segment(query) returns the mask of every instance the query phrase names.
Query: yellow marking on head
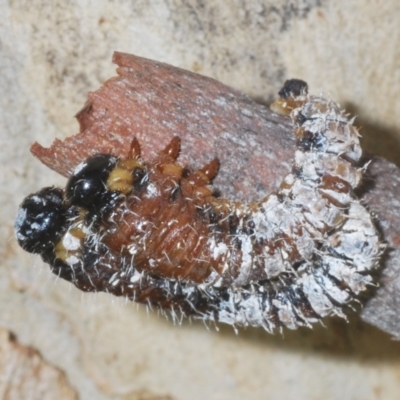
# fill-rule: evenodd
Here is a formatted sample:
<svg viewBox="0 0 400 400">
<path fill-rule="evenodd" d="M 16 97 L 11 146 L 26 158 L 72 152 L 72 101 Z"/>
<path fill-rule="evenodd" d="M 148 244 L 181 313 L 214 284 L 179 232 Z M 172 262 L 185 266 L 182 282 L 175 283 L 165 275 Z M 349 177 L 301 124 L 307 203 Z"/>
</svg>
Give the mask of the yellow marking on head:
<svg viewBox="0 0 400 400">
<path fill-rule="evenodd" d="M 129 159 L 121 160 L 117 163 L 116 167 L 112 170 L 107 180 L 107 186 L 108 190 L 113 191 L 117 191 L 125 195 L 129 193 L 132 189 L 134 182 L 133 171 L 137 168 L 144 169 L 143 164 L 139 160 L 130 158 Z"/>
<path fill-rule="evenodd" d="M 132 172 L 128 170 L 122 168 L 116 167 L 111 172 L 108 178 L 107 182 L 107 186 L 109 190 L 122 192 L 123 194 L 127 194 L 132 188 L 133 183 L 133 179 Z"/>
</svg>

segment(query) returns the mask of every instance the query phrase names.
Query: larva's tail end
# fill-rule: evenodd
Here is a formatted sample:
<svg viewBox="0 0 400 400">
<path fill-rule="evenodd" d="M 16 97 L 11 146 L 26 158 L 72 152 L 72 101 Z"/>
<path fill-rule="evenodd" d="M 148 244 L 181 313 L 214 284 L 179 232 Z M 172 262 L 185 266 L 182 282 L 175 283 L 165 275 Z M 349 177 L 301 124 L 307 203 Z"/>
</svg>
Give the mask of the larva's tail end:
<svg viewBox="0 0 400 400">
<path fill-rule="evenodd" d="M 291 80 L 286 80 L 281 90 L 278 92 L 279 98 L 274 101 L 270 106 L 271 110 L 278 114 L 283 115 L 289 115 L 292 111 L 294 109 L 299 107 L 303 104 L 304 100 L 308 93 L 308 85 L 305 81 L 297 79 L 289 79 Z"/>
</svg>

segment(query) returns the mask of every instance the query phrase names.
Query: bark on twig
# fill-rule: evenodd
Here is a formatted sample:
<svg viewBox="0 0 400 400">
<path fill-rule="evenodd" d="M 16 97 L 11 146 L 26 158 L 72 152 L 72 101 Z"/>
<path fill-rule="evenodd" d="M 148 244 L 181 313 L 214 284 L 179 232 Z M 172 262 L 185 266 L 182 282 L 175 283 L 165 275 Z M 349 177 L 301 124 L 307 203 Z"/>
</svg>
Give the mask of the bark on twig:
<svg viewBox="0 0 400 400">
<path fill-rule="evenodd" d="M 294 140 L 289 119 L 275 114 L 263 105 L 258 104 L 245 95 L 212 79 L 168 65 L 122 53 L 115 53 L 113 60 L 118 66 L 118 76 L 109 80 L 98 90 L 89 94 L 88 104 L 76 115 L 80 125 L 80 133 L 63 141 L 56 140 L 50 148 L 45 148 L 36 142 L 30 150 L 47 166 L 67 177 L 80 161 L 95 153 L 110 153 L 123 156 L 127 154 L 132 137 L 136 137 L 141 144 L 143 159 L 151 160 L 174 136 L 180 136 L 182 143 L 180 163 L 197 169 L 216 156 L 220 159 L 221 167 L 214 184 L 222 196 L 234 200 L 249 201 L 259 199 L 277 188 L 283 177 L 289 172 L 294 154 Z M 363 200 L 376 215 L 376 219 L 388 248 L 384 258 L 384 267 L 380 281 L 381 286 L 366 304 L 361 314 L 364 320 L 400 338 L 400 315 L 397 311 L 397 306 L 400 302 L 400 279 L 399 275 L 400 243 L 400 182 L 400 169 L 383 159 L 375 157 L 370 164 L 366 181 L 361 193 Z"/>
</svg>

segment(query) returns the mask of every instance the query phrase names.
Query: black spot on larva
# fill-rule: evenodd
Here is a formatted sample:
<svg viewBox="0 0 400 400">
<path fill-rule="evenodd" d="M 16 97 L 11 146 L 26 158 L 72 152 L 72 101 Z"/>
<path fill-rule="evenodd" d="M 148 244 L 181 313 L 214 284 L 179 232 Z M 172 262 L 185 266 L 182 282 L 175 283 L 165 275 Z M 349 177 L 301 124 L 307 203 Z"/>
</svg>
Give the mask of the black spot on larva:
<svg viewBox="0 0 400 400">
<path fill-rule="evenodd" d="M 191 175 L 192 171 L 191 169 L 187 168 L 183 168 L 182 171 L 182 178 L 187 178 Z"/>
<path fill-rule="evenodd" d="M 257 239 L 256 237 L 256 242 L 258 246 L 263 246 L 266 241 L 266 239 L 262 237 L 258 237 Z"/>
<path fill-rule="evenodd" d="M 304 261 L 296 261 L 298 262 L 294 262 L 292 265 L 293 270 L 295 270 L 295 271 L 299 269 L 303 264 L 304 266 Z"/>
<path fill-rule="evenodd" d="M 221 217 L 221 215 L 213 210 L 212 208 L 207 207 L 209 218 L 210 225 L 211 224 L 217 224 L 219 220 Z"/>
<path fill-rule="evenodd" d="M 182 194 L 182 191 L 180 187 L 179 186 L 175 188 L 171 191 L 171 193 L 169 201 L 172 203 L 176 201 Z M 201 209 L 200 208 L 199 213 L 201 213 Z"/>
<path fill-rule="evenodd" d="M 284 195 L 280 193 L 278 193 L 277 196 L 278 201 L 281 203 L 282 203 L 284 202 L 286 197 Z"/>
<path fill-rule="evenodd" d="M 296 125 L 297 123 L 300 127 L 301 126 L 307 121 L 307 117 L 303 114 L 300 111 L 296 117 Z"/>
<path fill-rule="evenodd" d="M 133 188 L 135 192 L 139 192 L 145 188 L 148 181 L 148 179 L 146 179 L 147 175 L 145 168 L 135 167 L 132 172 L 133 180 Z"/>
<path fill-rule="evenodd" d="M 229 230 L 231 235 L 233 235 L 237 233 L 237 231 L 239 223 L 239 219 L 235 214 L 231 214 L 228 219 L 229 223 Z"/>
<path fill-rule="evenodd" d="M 212 196 L 215 196 L 213 197 L 218 198 L 222 197 L 222 193 L 220 189 L 218 188 L 212 188 Z"/>
<path fill-rule="evenodd" d="M 251 236 L 254 235 L 255 224 L 253 220 L 251 219 L 246 219 L 244 222 L 244 232 L 249 235 Z"/>
<path fill-rule="evenodd" d="M 242 242 L 239 238 L 238 236 L 232 234 L 233 238 L 232 239 L 232 246 L 238 250 L 241 250 L 242 246 Z"/>
<path fill-rule="evenodd" d="M 196 210 L 198 216 L 203 220 L 209 223 L 211 223 L 211 215 L 213 212 L 213 216 L 214 215 L 213 211 L 208 207 L 197 207 Z"/>
<path fill-rule="evenodd" d="M 293 288 L 290 284 L 287 288 L 291 302 L 295 308 L 299 309 L 305 318 L 318 318 L 318 314 L 314 311 L 308 299 L 301 288 Z"/>
<path fill-rule="evenodd" d="M 331 255 L 344 261 L 352 261 L 351 258 L 350 258 L 344 254 L 340 253 L 336 250 L 330 246 L 323 246 L 323 251 L 326 251 Z"/>
<path fill-rule="evenodd" d="M 311 138 L 303 137 L 303 138 L 298 140 L 297 143 L 297 144 L 302 150 L 307 151 L 311 150 L 313 146 L 313 138 Z"/>
<path fill-rule="evenodd" d="M 223 233 L 224 229 L 222 224 L 220 224 L 221 219 L 223 218 L 221 213 L 217 212 L 210 207 L 208 206 L 204 209 L 202 209 L 203 211 L 201 215 L 203 216 L 204 220 L 208 222 L 210 231 L 214 233 Z"/>
<path fill-rule="evenodd" d="M 247 299 L 251 298 L 252 294 L 250 292 L 244 291 L 243 292 L 241 296 L 243 300 L 249 300 Z"/>
<path fill-rule="evenodd" d="M 289 79 L 291 80 L 286 80 L 283 87 L 282 88 L 278 93 L 278 94 L 281 98 L 286 99 L 290 97 L 297 97 L 302 95 L 306 95 L 308 92 L 308 86 L 306 82 L 302 80 L 296 79 Z"/>
<path fill-rule="evenodd" d="M 297 146 L 303 150 L 304 151 L 321 150 L 326 144 L 326 140 L 325 136 L 319 133 L 315 134 L 311 132 L 307 131 L 305 131 L 302 137 L 302 138 L 297 141 Z"/>
<path fill-rule="evenodd" d="M 209 299 L 206 299 L 204 296 L 197 288 L 193 287 L 193 289 L 188 293 L 190 294 L 186 297 L 185 301 L 193 312 L 194 310 L 200 312 L 203 310 L 207 309 L 207 308 L 209 304 Z"/>
<path fill-rule="evenodd" d="M 230 293 L 229 293 L 227 288 L 219 288 L 221 289 L 217 289 L 217 298 L 221 299 L 222 301 L 226 301 L 226 302 L 230 300 Z"/>
</svg>

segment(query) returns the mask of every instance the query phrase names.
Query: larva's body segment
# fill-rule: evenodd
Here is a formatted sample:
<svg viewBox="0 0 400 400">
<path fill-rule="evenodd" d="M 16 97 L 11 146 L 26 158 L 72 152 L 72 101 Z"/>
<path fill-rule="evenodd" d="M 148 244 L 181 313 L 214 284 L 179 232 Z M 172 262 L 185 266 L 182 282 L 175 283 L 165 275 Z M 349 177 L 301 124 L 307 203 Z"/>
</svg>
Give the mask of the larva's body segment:
<svg viewBox="0 0 400 400">
<path fill-rule="evenodd" d="M 258 202 L 249 204 L 233 203 L 213 196 L 209 183 L 218 170 L 218 162 L 214 161 L 202 169 L 185 176 L 183 168 L 175 161 L 179 151 L 179 141 L 176 137 L 151 165 L 140 159 L 140 147 L 136 140 L 132 145 L 131 154 L 125 161 L 104 155 L 89 159 L 78 168 L 68 183 L 63 208 L 59 213 L 67 222 L 52 240 L 42 234 L 47 225 L 39 223 L 33 240 L 23 234 L 33 222 L 42 221 L 31 211 L 35 196 L 41 198 L 46 189 L 27 198 L 21 206 L 16 223 L 17 238 L 23 247 L 40 253 L 45 261 L 52 265 L 53 272 L 86 291 L 105 291 L 156 307 L 172 313 L 228 323 L 237 326 L 261 326 L 270 331 L 279 326 L 291 328 L 307 326 L 330 314 L 343 315 L 342 308 L 372 281 L 370 273 L 376 266 L 382 248 L 370 214 L 352 194 L 362 178 L 362 170 L 357 167 L 361 154 L 357 130 L 335 103 L 321 97 L 309 96 L 305 82 L 293 80 L 286 83 L 273 107 L 277 111 L 289 114 L 293 122 L 297 145 L 292 172 L 286 176 L 278 190 Z M 107 166 L 93 176 L 94 162 Z M 34 238 L 46 238 L 46 245 L 37 245 Z M 87 195 L 96 197 L 88 205 Z"/>
</svg>

